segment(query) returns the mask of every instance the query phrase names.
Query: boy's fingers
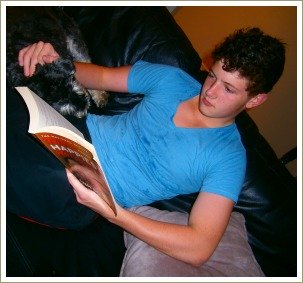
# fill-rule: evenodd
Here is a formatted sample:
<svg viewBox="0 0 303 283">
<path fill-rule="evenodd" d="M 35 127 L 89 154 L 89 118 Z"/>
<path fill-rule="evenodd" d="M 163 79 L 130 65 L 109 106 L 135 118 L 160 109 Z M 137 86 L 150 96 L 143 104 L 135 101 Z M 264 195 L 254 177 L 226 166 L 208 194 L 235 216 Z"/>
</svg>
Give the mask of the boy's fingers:
<svg viewBox="0 0 303 283">
<path fill-rule="evenodd" d="M 67 169 L 66 170 L 67 177 L 71 185 L 76 184 L 78 182 L 80 183 L 74 175 Z"/>
<path fill-rule="evenodd" d="M 42 57 L 44 62 L 47 63 L 51 63 L 58 59 L 59 57 L 60 56 L 55 57 L 51 55 L 43 55 Z"/>
<path fill-rule="evenodd" d="M 36 47 L 35 54 L 33 54 L 37 56 L 37 62 L 42 65 L 44 65 L 43 56 L 45 53 L 44 54 L 45 46 L 46 44 L 44 42 L 40 41 L 37 44 L 37 49 Z"/>
<path fill-rule="evenodd" d="M 66 168 L 67 177 L 69 182 L 72 186 L 74 189 L 74 191 L 80 190 L 78 191 L 82 190 L 86 191 L 87 190 L 81 182 L 77 179 L 73 173 L 72 173 L 67 169 Z"/>
<path fill-rule="evenodd" d="M 24 55 L 30 47 L 31 46 L 28 46 L 26 47 L 21 50 L 20 51 L 18 57 L 18 61 L 20 66 L 24 66 Z"/>
<path fill-rule="evenodd" d="M 18 57 L 19 65 L 24 67 L 24 75 L 27 76 L 32 76 L 36 70 L 36 66 L 38 63 L 42 65 L 46 63 L 51 63 L 59 58 L 59 54 L 54 50 L 53 46 L 49 43 L 45 43 L 42 41 L 37 42 L 39 43 L 35 43 L 20 50 Z"/>
<path fill-rule="evenodd" d="M 59 58 L 59 57 L 58 53 L 54 50 L 53 46 L 49 43 L 45 43 L 42 50 L 41 51 L 38 58 L 42 61 L 46 63 L 51 63 Z"/>
<path fill-rule="evenodd" d="M 44 46 L 44 42 L 40 41 L 39 42 L 35 44 L 35 47 L 31 55 L 30 66 L 29 70 L 29 74 L 31 77 L 34 73 L 36 68 L 36 66 L 38 63 L 42 64 L 43 66 L 43 62 L 41 59 L 39 63 L 39 56 L 39 55 L 41 51 L 42 51 Z"/>
<path fill-rule="evenodd" d="M 23 57 L 24 74 L 25 76 L 29 76 L 30 75 L 30 71 L 31 57 L 35 49 L 36 44 L 34 44 L 30 46 L 25 51 Z"/>
</svg>

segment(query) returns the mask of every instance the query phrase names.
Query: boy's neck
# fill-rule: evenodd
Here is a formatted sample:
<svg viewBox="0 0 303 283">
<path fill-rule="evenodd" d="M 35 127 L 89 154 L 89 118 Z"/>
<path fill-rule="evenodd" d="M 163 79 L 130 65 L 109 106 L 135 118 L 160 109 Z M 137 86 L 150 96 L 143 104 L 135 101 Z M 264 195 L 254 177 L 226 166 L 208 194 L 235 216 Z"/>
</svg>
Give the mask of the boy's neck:
<svg viewBox="0 0 303 283">
<path fill-rule="evenodd" d="M 185 128 L 217 128 L 227 126 L 233 123 L 234 119 L 230 121 L 225 121 L 220 118 L 216 118 L 208 117 L 202 114 L 199 110 L 199 95 L 198 95 L 190 99 L 180 103 L 174 116 L 173 120 L 176 127 Z"/>
</svg>

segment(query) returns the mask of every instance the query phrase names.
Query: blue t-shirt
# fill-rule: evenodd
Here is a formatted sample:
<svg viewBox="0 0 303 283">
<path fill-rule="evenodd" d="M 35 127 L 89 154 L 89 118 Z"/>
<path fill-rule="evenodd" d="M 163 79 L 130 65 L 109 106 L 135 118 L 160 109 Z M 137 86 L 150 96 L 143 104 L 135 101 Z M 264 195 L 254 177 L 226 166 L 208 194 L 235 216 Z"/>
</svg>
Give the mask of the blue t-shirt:
<svg viewBox="0 0 303 283">
<path fill-rule="evenodd" d="M 246 158 L 245 151 L 235 124 L 219 128 L 184 128 L 176 127 L 173 121 L 178 105 L 183 101 L 199 94 L 201 90 L 201 84 L 180 69 L 169 66 L 138 61 L 130 70 L 128 81 L 128 92 L 133 93 L 140 93 L 145 95 L 142 101 L 127 113 L 114 116 L 105 116 L 89 115 L 86 120 L 93 142 L 116 201 L 121 205 L 125 207 L 148 204 L 157 200 L 172 198 L 177 195 L 203 191 L 221 195 L 226 197 L 236 202 L 244 179 Z"/>
</svg>

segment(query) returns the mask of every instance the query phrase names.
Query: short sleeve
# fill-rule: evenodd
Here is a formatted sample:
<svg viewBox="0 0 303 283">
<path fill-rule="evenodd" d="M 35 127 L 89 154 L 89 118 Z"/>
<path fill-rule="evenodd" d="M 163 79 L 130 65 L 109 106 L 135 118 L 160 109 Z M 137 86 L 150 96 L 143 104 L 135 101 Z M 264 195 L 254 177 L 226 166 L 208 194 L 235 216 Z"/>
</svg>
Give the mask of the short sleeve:
<svg viewBox="0 0 303 283">
<path fill-rule="evenodd" d="M 213 157 L 211 169 L 209 173 L 203 183 L 203 188 L 202 186 L 201 192 L 208 192 L 218 194 L 237 202 L 239 194 L 243 184 L 245 176 L 246 160 L 246 155 L 244 149 L 227 154 L 223 155 L 225 157 L 218 159 Z"/>
<path fill-rule="evenodd" d="M 184 71 L 176 67 L 171 66 L 162 64 L 149 63 L 141 60 L 135 63 L 132 67 L 129 74 L 128 81 L 128 92 L 130 93 L 143 94 L 147 96 L 152 95 L 156 95 L 160 94 L 162 98 L 164 94 L 170 93 L 177 96 L 184 95 L 184 98 L 188 98 L 188 94 L 192 95 L 194 94 L 198 94 L 201 88 L 201 84 Z M 175 84 L 177 80 L 178 84 Z"/>
</svg>

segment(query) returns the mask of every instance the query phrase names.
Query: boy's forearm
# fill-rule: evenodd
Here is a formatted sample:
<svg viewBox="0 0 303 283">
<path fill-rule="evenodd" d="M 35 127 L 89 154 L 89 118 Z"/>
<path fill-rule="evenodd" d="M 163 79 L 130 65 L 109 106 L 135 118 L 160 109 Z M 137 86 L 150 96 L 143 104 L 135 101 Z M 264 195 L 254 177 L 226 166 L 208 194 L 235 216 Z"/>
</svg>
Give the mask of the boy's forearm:
<svg viewBox="0 0 303 283">
<path fill-rule="evenodd" d="M 85 87 L 89 89 L 102 90 L 118 92 L 127 92 L 127 80 L 129 71 L 131 67 L 130 66 L 114 67 L 106 67 L 97 65 L 90 63 L 75 62 L 76 72 L 75 76 L 78 81 Z"/>
<path fill-rule="evenodd" d="M 109 219 L 112 223 L 116 224 L 135 236 L 141 239 L 148 244 L 161 251 L 177 259 L 196 266 L 200 265 L 208 259 L 209 255 L 207 240 L 206 238 L 203 242 L 203 235 L 199 234 L 195 230 L 188 226 L 167 223 L 150 219 L 127 210 L 123 209 L 119 209 L 118 216 Z M 200 247 L 202 242 L 202 248 Z"/>
<path fill-rule="evenodd" d="M 74 62 L 76 69 L 75 77 L 83 86 L 89 89 L 95 89 L 99 90 L 103 89 L 102 86 L 102 75 L 103 69 L 102 71 L 103 66 L 94 65 L 96 64 L 78 62 Z"/>
</svg>

